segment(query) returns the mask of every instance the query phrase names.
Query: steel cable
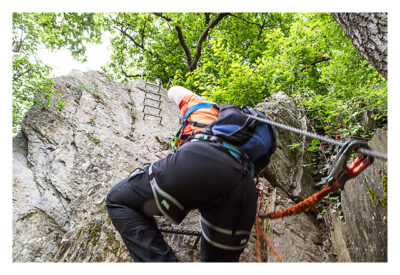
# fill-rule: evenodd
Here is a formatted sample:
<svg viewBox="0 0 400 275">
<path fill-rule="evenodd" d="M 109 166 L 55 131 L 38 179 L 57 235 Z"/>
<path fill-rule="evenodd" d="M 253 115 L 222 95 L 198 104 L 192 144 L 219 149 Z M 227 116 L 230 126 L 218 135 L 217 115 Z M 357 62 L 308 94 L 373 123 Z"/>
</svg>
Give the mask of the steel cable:
<svg viewBox="0 0 400 275">
<path fill-rule="evenodd" d="M 340 147 L 344 145 L 344 142 L 343 142 L 330 138 L 315 133 L 311 133 L 304 130 L 300 129 L 287 125 L 273 121 L 269 119 L 265 119 L 257 117 L 258 116 L 248 115 L 251 118 L 259 121 L 265 123 L 290 131 L 291 131 L 298 134 L 308 136 L 308 137 L 317 139 Z M 368 149 L 362 148 L 358 148 L 357 152 L 373 157 L 387 161 L 387 156 L 388 155 Z"/>
</svg>

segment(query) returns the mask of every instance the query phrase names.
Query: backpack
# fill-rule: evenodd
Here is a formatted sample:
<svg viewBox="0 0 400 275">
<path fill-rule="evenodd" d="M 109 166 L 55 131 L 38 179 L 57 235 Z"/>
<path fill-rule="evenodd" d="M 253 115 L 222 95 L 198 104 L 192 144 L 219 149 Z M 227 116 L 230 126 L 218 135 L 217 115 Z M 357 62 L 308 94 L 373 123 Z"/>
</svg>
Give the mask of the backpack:
<svg viewBox="0 0 400 275">
<path fill-rule="evenodd" d="M 203 132 L 205 134 L 218 137 L 229 144 L 228 146 L 232 145 L 244 155 L 250 159 L 254 166 L 255 171 L 257 174 L 266 167 L 269 162 L 271 156 L 276 148 L 276 137 L 274 128 L 270 125 L 249 117 L 246 115 L 252 115 L 263 119 L 267 119 L 264 113 L 247 106 L 241 106 L 222 104 L 220 108 L 220 112 L 217 120 L 210 124 Z"/>
<path fill-rule="evenodd" d="M 195 105 L 191 107 L 187 110 L 182 118 L 180 118 L 180 123 L 178 127 L 177 131 L 173 137 L 171 143 L 171 147 L 175 152 L 180 145 L 182 140 L 183 141 L 184 141 L 189 137 L 196 133 L 198 133 L 201 131 L 195 131 L 193 132 L 189 135 L 185 135 L 183 134 L 187 125 L 190 124 L 194 126 L 200 127 L 204 127 L 203 128 L 208 126 L 207 124 L 201 123 L 194 121 L 189 121 L 188 118 L 192 113 L 200 109 L 205 108 L 210 108 L 219 109 L 217 105 L 206 102 L 202 102 Z"/>
</svg>

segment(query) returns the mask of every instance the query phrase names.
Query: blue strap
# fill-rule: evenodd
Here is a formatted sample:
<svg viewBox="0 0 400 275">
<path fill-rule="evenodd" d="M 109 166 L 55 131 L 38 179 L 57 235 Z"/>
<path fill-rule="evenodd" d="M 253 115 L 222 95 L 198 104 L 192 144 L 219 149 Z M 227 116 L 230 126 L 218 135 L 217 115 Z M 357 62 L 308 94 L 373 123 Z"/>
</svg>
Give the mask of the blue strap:
<svg viewBox="0 0 400 275">
<path fill-rule="evenodd" d="M 184 116 L 183 119 L 186 120 L 190 115 L 190 114 L 199 109 L 204 108 L 214 108 L 214 106 L 212 104 L 205 102 L 201 103 L 195 105 L 191 107 L 186 111 Z"/>
<path fill-rule="evenodd" d="M 241 151 L 235 146 L 229 143 L 224 141 L 217 137 L 216 136 L 199 134 L 192 138 L 211 142 L 215 142 L 219 143 L 227 149 L 230 154 L 234 157 L 242 164 L 243 158 L 251 164 L 250 171 L 252 178 L 256 177 L 255 176 L 255 170 L 254 165 L 253 163 L 248 160 L 250 160 L 248 156 L 243 152 Z"/>
</svg>

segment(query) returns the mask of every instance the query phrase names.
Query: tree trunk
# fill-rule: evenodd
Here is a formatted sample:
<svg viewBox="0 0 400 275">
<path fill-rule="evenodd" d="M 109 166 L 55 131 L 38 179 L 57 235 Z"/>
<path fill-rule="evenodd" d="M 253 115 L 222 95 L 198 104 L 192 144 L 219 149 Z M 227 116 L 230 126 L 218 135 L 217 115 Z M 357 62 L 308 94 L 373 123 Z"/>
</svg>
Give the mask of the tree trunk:
<svg viewBox="0 0 400 275">
<path fill-rule="evenodd" d="M 387 41 L 387 13 L 332 13 L 333 18 L 335 19 L 364 58 L 371 63 L 384 78 L 387 79 L 387 52 L 388 46 Z"/>
</svg>

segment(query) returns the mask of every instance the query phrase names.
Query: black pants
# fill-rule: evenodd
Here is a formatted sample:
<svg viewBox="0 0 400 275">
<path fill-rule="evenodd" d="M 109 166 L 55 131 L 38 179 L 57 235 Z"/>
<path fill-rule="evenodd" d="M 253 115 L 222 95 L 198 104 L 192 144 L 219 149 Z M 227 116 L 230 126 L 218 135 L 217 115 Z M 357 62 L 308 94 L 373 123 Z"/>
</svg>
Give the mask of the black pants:
<svg viewBox="0 0 400 275">
<path fill-rule="evenodd" d="M 248 169 L 241 164 L 228 153 L 222 151 L 216 144 L 200 141 L 187 143 L 174 153 L 159 161 L 153 163 L 152 168 L 156 180 L 159 186 L 183 205 L 187 209 L 198 209 L 201 215 L 202 234 L 201 243 L 201 261 L 224 262 L 238 261 L 247 241 L 243 239 L 241 243 L 242 247 L 231 247 L 230 241 L 241 234 L 249 234 L 255 218 L 256 206 L 256 189 Z M 115 227 L 121 235 L 134 261 L 154 261 L 158 262 L 177 261 L 175 255 L 160 233 L 152 215 L 159 213 L 155 205 L 153 193 L 149 182 L 148 165 L 139 173 L 116 184 L 110 191 L 107 197 L 106 204 L 109 215 Z"/>
</svg>

